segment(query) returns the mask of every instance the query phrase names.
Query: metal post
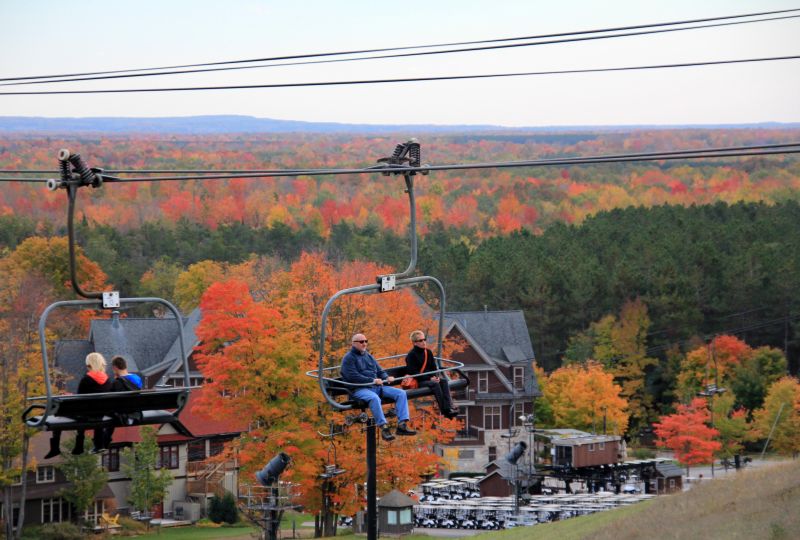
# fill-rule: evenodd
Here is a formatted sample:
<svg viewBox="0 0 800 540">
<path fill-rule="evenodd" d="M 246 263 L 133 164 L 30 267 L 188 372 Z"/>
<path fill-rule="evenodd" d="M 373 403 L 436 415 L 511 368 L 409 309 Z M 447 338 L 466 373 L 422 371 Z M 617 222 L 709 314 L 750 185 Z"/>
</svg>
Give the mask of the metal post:
<svg viewBox="0 0 800 540">
<path fill-rule="evenodd" d="M 376 491 L 376 428 L 374 418 L 370 417 L 368 422 L 366 431 L 367 469 L 367 536 L 368 540 L 376 540 L 378 536 L 377 532 Z"/>
<path fill-rule="evenodd" d="M 777 415 L 772 425 L 766 441 L 762 450 L 761 456 L 761 460 L 763 460 L 767 448 L 776 426 L 784 408 L 787 403 L 782 403 Z"/>
</svg>

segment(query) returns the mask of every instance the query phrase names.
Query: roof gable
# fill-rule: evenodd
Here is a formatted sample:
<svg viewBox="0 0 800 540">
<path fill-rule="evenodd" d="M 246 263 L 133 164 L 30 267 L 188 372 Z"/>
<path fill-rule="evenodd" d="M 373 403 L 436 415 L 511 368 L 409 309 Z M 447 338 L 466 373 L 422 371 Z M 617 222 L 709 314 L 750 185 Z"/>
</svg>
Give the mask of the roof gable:
<svg viewBox="0 0 800 540">
<path fill-rule="evenodd" d="M 415 501 L 411 498 L 397 490 L 395 489 L 381 497 L 378 503 L 378 507 L 399 508 L 410 507 L 414 505 Z"/>
<path fill-rule="evenodd" d="M 445 318 L 450 328 L 456 322 L 462 328 L 485 353 L 495 361 L 511 361 L 534 360 L 534 353 L 532 343 L 523 312 L 519 310 L 507 311 L 447 312 Z M 509 349 L 509 353 L 514 355 L 515 360 L 509 360 L 504 351 L 504 347 L 515 346 L 518 350 Z"/>
<path fill-rule="evenodd" d="M 93 342 L 95 350 L 109 359 L 117 355 L 125 357 L 130 372 L 143 372 L 154 365 L 162 362 L 165 356 L 177 338 L 178 332 L 178 327 L 174 318 L 114 318 L 110 319 L 96 319 L 91 322 L 89 339 Z"/>
</svg>

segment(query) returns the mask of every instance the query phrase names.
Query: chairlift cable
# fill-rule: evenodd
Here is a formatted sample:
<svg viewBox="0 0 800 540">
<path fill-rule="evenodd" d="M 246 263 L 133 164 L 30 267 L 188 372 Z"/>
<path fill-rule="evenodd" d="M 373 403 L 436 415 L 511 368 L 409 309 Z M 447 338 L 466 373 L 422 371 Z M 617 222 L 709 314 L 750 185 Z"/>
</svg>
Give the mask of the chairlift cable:
<svg viewBox="0 0 800 540">
<path fill-rule="evenodd" d="M 618 154 L 583 157 L 557 158 L 504 162 L 495 162 L 441 165 L 426 165 L 418 167 L 397 166 L 393 167 L 372 167 L 348 169 L 312 169 L 265 170 L 261 172 L 244 171 L 219 174 L 212 173 L 200 175 L 195 170 L 192 175 L 124 178 L 115 177 L 104 171 L 98 173 L 105 183 L 122 183 L 200 180 L 221 180 L 241 178 L 265 178 L 295 176 L 315 176 L 348 175 L 383 173 L 423 173 L 433 171 L 444 171 L 499 168 L 518 168 L 634 162 L 713 158 L 746 157 L 789 154 L 800 153 L 800 143 L 783 143 L 779 144 L 658 152 L 631 154 Z M 8 182 L 47 182 L 47 179 L 36 179 L 7 177 L 0 180 Z"/>
<path fill-rule="evenodd" d="M 361 79 L 337 81 L 299 82 L 245 85 L 170 87 L 107 89 L 85 90 L 53 90 L 0 92 L 0 96 L 66 95 L 144 93 L 193 91 L 242 90 L 288 88 L 338 86 L 348 86 L 418 82 L 431 82 L 539 76 L 621 72 L 698 67 L 793 60 L 800 59 L 800 55 L 787 55 L 783 56 L 678 63 L 579 69 L 497 73 L 418 77 L 375 79 Z"/>
<path fill-rule="evenodd" d="M 297 59 L 373 53 L 428 48 L 470 45 L 537 39 L 545 39 L 578 35 L 653 28 L 663 26 L 684 25 L 715 21 L 791 13 L 799 11 L 799 7 L 791 9 L 759 12 L 726 16 L 711 17 L 667 22 L 653 23 L 577 31 L 505 38 L 457 42 L 384 48 L 375 48 L 346 51 L 299 54 L 292 55 L 190 64 L 143 68 L 77 73 L 0 78 L 0 81 L 5 81 L 73 77 L 174 69 L 193 68 L 207 66 Z"/>
</svg>

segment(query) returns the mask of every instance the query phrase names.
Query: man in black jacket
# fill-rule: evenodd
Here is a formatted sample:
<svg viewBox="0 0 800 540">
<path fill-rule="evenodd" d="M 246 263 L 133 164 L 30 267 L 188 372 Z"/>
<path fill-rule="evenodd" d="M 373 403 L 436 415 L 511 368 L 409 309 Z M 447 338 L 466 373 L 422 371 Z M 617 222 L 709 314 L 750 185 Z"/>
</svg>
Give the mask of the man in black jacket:
<svg viewBox="0 0 800 540">
<path fill-rule="evenodd" d="M 112 384 L 112 391 L 136 391 L 142 389 L 142 378 L 138 375 L 127 372 L 127 363 L 124 357 L 120 356 L 114 356 L 111 363 L 115 378 Z M 128 414 L 116 413 L 115 416 L 118 422 L 123 425 L 134 425 L 136 421 L 141 419 L 141 412 Z M 108 449 L 112 440 L 115 427 L 104 428 L 102 444 L 97 450 L 103 450 Z"/>
<path fill-rule="evenodd" d="M 446 418 L 454 418 L 458 415 L 459 411 L 453 407 L 449 387 L 448 378 L 439 373 L 427 374 L 438 371 L 439 367 L 432 351 L 427 348 L 425 334 L 420 330 L 415 330 L 410 335 L 413 346 L 406 357 L 407 375 L 415 375 L 420 374 L 416 378 L 420 387 L 425 386 L 429 387 L 434 395 L 439 409 Z"/>
</svg>

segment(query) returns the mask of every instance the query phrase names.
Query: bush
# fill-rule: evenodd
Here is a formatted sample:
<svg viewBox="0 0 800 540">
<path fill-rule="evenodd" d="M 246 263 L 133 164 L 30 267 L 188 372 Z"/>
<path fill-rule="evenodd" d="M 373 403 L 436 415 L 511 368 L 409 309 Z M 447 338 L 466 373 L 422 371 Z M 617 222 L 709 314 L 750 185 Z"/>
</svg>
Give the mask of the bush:
<svg viewBox="0 0 800 540">
<path fill-rule="evenodd" d="M 236 507 L 236 503 L 233 496 L 230 492 L 226 492 L 222 499 L 215 495 L 211 501 L 209 511 L 209 517 L 213 522 L 218 523 L 224 522 L 232 525 L 238 521 L 238 512 Z"/>
<path fill-rule="evenodd" d="M 39 530 L 37 538 L 41 540 L 82 540 L 84 537 L 79 527 L 73 523 L 66 522 L 62 523 L 52 523 L 43 525 Z"/>
<path fill-rule="evenodd" d="M 638 448 L 629 449 L 628 454 L 635 459 L 651 459 L 656 457 L 656 450 L 644 447 L 636 447 Z"/>
</svg>

